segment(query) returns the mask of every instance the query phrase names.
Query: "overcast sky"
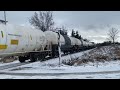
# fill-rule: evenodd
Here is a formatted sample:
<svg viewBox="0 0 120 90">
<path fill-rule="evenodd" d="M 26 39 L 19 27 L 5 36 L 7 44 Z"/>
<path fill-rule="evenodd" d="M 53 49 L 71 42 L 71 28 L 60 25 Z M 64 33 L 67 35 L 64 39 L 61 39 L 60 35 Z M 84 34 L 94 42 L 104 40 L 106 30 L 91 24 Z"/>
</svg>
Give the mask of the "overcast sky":
<svg viewBox="0 0 120 90">
<path fill-rule="evenodd" d="M 56 27 L 59 27 L 64 26 L 68 29 L 68 33 L 70 34 L 72 29 L 78 30 L 79 32 L 79 34 L 83 35 L 81 36 L 95 42 L 101 42 L 105 41 L 107 37 L 107 33 L 110 27 L 118 27 L 116 28 L 120 29 L 120 11 L 53 11 L 53 15 Z M 35 11 L 6 11 L 7 15 L 7 21 L 8 19 L 9 23 L 14 24 L 26 25 L 30 25 L 28 19 L 33 15 Z M 3 19 L 3 11 L 0 11 L 0 19 Z M 120 36 L 118 39 L 119 43 L 120 41 Z"/>
</svg>

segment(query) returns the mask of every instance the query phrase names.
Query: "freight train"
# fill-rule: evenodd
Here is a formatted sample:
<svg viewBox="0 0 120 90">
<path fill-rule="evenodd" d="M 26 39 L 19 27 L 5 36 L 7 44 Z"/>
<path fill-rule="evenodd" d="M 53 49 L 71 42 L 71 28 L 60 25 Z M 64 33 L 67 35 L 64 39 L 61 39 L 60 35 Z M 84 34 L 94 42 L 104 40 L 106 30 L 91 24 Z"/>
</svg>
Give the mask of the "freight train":
<svg viewBox="0 0 120 90">
<path fill-rule="evenodd" d="M 7 24 L 8 25 L 0 24 L 0 58 L 10 57 L 17 56 L 18 56 L 20 62 L 25 62 L 27 60 L 31 60 L 29 61 L 33 62 L 37 60 L 43 60 L 47 57 L 58 57 L 58 33 L 51 31 L 46 31 L 44 32 L 40 30 L 35 29 L 35 28 L 23 26 Z M 62 34 L 60 35 L 61 51 L 65 54 L 72 53 L 81 51 L 82 50 L 86 48 L 89 48 L 94 46 L 94 44 L 90 42 L 87 42 L 82 40 L 76 39 L 78 38 L 71 37 L 67 35 L 62 35 Z"/>
</svg>

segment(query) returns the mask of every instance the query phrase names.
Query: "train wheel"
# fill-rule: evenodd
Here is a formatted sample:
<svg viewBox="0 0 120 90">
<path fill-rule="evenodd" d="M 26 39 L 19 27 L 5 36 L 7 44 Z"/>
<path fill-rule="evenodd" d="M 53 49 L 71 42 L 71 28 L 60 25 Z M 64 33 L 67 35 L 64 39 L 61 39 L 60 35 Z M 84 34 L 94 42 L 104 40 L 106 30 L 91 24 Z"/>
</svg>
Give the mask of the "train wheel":
<svg viewBox="0 0 120 90">
<path fill-rule="evenodd" d="M 34 54 L 31 54 L 30 57 L 30 62 L 35 62 L 37 59 Z"/>
<path fill-rule="evenodd" d="M 64 54 L 67 54 L 65 53 L 67 52 L 63 51 Z"/>
<path fill-rule="evenodd" d="M 25 58 L 21 56 L 20 55 L 19 60 L 21 63 L 25 62 Z"/>
</svg>

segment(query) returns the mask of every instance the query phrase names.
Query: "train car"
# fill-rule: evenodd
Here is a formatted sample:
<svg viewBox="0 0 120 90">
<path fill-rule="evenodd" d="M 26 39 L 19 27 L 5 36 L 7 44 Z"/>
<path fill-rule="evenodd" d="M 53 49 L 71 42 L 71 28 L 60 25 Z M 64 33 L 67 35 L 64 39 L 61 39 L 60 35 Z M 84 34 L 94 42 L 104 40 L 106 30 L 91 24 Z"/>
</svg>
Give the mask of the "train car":
<svg viewBox="0 0 120 90">
<path fill-rule="evenodd" d="M 46 46 L 47 42 L 45 34 L 40 30 L 34 29 L 30 27 L 27 27 L 15 25 L 6 24 L 8 25 L 0 24 L 0 58 L 11 56 L 15 56 L 15 55 L 19 56 L 19 60 L 20 62 L 24 62 L 26 59 L 30 59 L 31 61 L 35 61 L 35 56 L 34 56 L 35 54 L 33 53 L 41 52 L 45 52 L 44 49 Z"/>
<path fill-rule="evenodd" d="M 63 35 L 63 36 L 65 40 L 65 45 L 61 46 L 61 50 L 65 53 L 71 53 L 79 51 L 79 49 L 81 45 L 80 39 L 79 41 L 77 38 L 71 37 L 67 35 Z"/>
<path fill-rule="evenodd" d="M 23 26 L 7 24 L 8 25 L 0 24 L 0 58 L 10 57 L 14 56 L 18 56 L 20 62 L 25 62 L 25 60 L 29 60 L 33 62 L 37 60 L 37 59 L 42 60 L 46 58 L 47 56 L 54 57 L 58 57 L 58 40 L 59 36 L 58 33 L 51 31 L 46 31 L 44 32 L 40 30 L 35 29 L 35 28 Z M 87 46 L 92 46 L 92 43 L 82 40 L 76 39 L 78 38 L 71 37 L 66 34 L 64 35 L 60 35 L 61 51 L 64 53 L 72 53 L 80 51 L 85 49 L 89 47 Z"/>
<path fill-rule="evenodd" d="M 95 46 L 93 42 L 85 41 L 86 40 L 81 40 L 82 44 L 81 50 L 85 50 L 94 48 Z"/>
<path fill-rule="evenodd" d="M 71 52 L 78 52 L 82 44 L 80 40 L 76 38 L 72 37 L 69 37 L 71 41 Z"/>
<path fill-rule="evenodd" d="M 44 34 L 45 32 L 46 39 L 47 39 L 50 44 L 51 42 L 52 48 L 52 57 L 54 57 L 58 56 L 58 36 L 59 38 L 58 33 L 51 31 L 45 31 Z M 63 36 L 61 34 L 60 36 L 60 40 L 61 46 L 65 45 L 65 40 Z"/>
<path fill-rule="evenodd" d="M 89 42 L 89 49 L 95 48 L 95 46 L 93 42 Z"/>
</svg>

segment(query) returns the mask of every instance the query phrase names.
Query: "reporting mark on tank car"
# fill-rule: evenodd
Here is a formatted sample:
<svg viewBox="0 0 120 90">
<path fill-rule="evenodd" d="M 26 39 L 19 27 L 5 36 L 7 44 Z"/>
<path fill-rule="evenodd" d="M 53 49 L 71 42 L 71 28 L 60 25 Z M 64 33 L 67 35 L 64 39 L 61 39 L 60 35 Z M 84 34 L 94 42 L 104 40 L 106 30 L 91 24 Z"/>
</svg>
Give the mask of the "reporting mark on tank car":
<svg viewBox="0 0 120 90">
<path fill-rule="evenodd" d="M 7 49 L 7 45 L 4 45 L 0 44 L 0 50 Z"/>
<path fill-rule="evenodd" d="M 11 34 L 7 34 L 11 36 L 15 36 L 22 37 L 22 35 Z"/>
<path fill-rule="evenodd" d="M 16 40 L 11 40 L 11 45 L 18 45 L 18 42 L 20 41 Z"/>
</svg>

